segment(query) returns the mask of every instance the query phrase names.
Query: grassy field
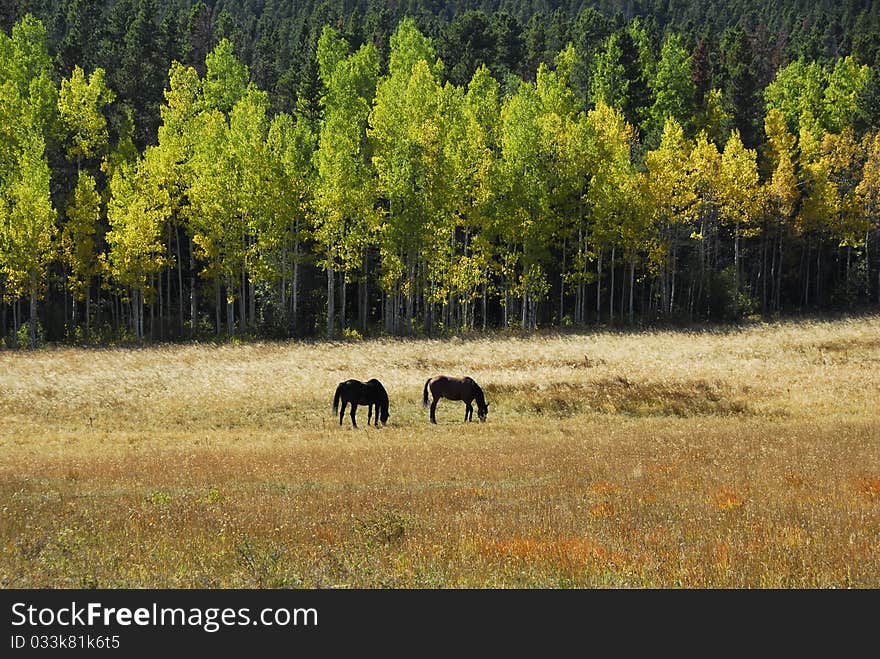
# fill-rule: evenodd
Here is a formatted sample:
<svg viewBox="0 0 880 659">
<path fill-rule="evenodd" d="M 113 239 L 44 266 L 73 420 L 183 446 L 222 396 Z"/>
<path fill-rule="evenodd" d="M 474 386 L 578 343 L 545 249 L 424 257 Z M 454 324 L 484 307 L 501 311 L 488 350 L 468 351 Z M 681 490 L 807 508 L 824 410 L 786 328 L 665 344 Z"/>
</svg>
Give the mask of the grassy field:
<svg viewBox="0 0 880 659">
<path fill-rule="evenodd" d="M 607 333 L 465 340 L 383 340 L 343 343 L 289 343 L 95 350 L 65 349 L 0 353 L 0 587 L 880 587 L 880 316 L 853 320 L 767 325 L 701 332 Z M 336 383 L 349 377 L 382 379 L 392 399 L 388 427 L 366 429 L 366 409 L 359 412 L 360 430 L 339 426 L 330 408 Z M 422 386 L 429 375 L 469 374 L 484 386 L 490 406 L 489 422 L 463 424 L 464 405 L 442 400 L 434 427 L 421 403 Z"/>
</svg>

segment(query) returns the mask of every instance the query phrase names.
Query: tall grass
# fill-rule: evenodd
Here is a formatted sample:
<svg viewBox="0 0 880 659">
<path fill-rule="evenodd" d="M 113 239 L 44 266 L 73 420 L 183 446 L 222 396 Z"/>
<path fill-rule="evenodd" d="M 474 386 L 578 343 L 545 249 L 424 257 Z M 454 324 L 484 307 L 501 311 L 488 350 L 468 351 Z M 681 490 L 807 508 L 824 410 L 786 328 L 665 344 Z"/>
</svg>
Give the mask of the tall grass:
<svg viewBox="0 0 880 659">
<path fill-rule="evenodd" d="M 464 340 L 386 340 L 307 344 L 287 343 L 101 350 L 51 349 L 29 353 L 0 353 L 0 587 L 451 587 L 879 587 L 880 565 L 880 317 L 852 320 L 785 324 L 700 332 L 615 333 Z M 330 408 L 335 384 L 346 378 L 380 378 L 392 398 L 389 426 L 367 430 L 365 409 L 359 412 L 360 429 L 339 425 Z M 424 379 L 439 373 L 471 375 L 484 386 L 490 405 L 489 422 L 463 424 L 464 405 L 442 400 L 432 427 L 420 402 Z"/>
</svg>

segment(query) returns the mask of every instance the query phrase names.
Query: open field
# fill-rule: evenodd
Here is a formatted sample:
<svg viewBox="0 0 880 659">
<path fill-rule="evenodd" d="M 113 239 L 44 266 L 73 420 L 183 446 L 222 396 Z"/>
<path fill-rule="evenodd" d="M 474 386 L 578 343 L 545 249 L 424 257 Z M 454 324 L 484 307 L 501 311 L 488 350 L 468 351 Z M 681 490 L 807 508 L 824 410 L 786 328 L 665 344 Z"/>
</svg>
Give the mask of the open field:
<svg viewBox="0 0 880 659">
<path fill-rule="evenodd" d="M 285 343 L 99 350 L 61 349 L 0 354 L 0 587 L 708 587 L 880 587 L 880 316 L 853 320 L 754 326 L 726 331 L 575 335 L 467 340 L 385 340 L 332 344 Z M 335 385 L 344 378 L 381 378 L 392 398 L 389 427 L 367 430 L 365 408 L 357 415 L 362 429 L 340 428 L 330 409 Z M 441 401 L 436 428 L 430 425 L 420 399 L 425 379 L 438 373 L 469 374 L 484 386 L 490 406 L 489 422 L 463 424 L 464 405 Z"/>
</svg>

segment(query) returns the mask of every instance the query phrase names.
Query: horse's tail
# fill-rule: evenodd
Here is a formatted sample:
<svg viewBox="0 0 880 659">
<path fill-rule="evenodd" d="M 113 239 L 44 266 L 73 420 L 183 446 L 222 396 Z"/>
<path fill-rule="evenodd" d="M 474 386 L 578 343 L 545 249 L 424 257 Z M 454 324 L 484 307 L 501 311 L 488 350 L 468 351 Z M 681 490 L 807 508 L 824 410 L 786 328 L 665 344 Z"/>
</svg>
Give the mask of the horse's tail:
<svg viewBox="0 0 880 659">
<path fill-rule="evenodd" d="M 430 383 L 431 379 L 429 378 L 425 383 L 423 391 L 423 406 L 428 406 L 429 403 L 428 398 L 428 384 Z"/>
<path fill-rule="evenodd" d="M 338 412 L 338 408 L 340 400 L 342 396 L 343 383 L 340 383 L 337 387 L 335 393 L 334 399 L 333 408 L 334 413 Z"/>
</svg>

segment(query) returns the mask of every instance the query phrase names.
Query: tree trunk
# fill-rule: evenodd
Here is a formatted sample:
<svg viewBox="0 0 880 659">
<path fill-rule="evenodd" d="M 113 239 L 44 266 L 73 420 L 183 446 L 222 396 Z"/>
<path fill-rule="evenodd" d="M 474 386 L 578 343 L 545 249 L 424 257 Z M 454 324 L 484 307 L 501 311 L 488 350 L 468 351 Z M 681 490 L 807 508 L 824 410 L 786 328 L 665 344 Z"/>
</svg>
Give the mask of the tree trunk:
<svg viewBox="0 0 880 659">
<path fill-rule="evenodd" d="M 110 300 L 111 304 L 111 308 L 112 324 L 114 335 L 118 336 L 119 332 L 119 317 L 117 307 L 117 300 L 118 296 L 111 294 Z M 100 306 L 99 308 L 99 314 L 100 312 Z"/>
<path fill-rule="evenodd" d="M 102 327 L 102 309 L 103 307 L 101 293 L 101 279 L 99 275 L 97 279 L 96 296 L 96 328 L 99 332 Z"/>
<path fill-rule="evenodd" d="M 414 264 L 414 277 L 412 290 L 413 300 L 413 316 L 411 320 L 411 327 L 410 331 L 414 334 L 416 321 L 422 313 L 421 303 L 423 299 L 424 291 L 421 285 L 421 277 L 422 259 L 418 258 Z"/>
<path fill-rule="evenodd" d="M 488 273 L 484 274 L 484 279 L 482 287 L 482 330 L 484 333 L 487 329 L 487 285 Z"/>
<path fill-rule="evenodd" d="M 689 322 L 693 322 L 694 295 L 695 293 L 695 288 L 692 280 L 688 283 L 687 306 L 687 310 Z"/>
<path fill-rule="evenodd" d="M 69 316 L 68 307 L 68 279 L 67 270 L 65 266 L 64 269 L 63 301 L 64 311 L 65 334 L 67 334 L 67 330 L 69 326 L 73 322 Z"/>
<path fill-rule="evenodd" d="M 803 305 L 805 309 L 809 304 L 809 283 L 810 261 L 810 246 L 808 237 L 805 241 L 804 249 L 802 253 L 802 262 L 804 271 L 804 275 L 803 279 L 804 283 L 803 292 Z"/>
<path fill-rule="evenodd" d="M 37 282 L 32 279 L 30 289 L 30 313 L 29 324 L 30 346 L 32 350 L 36 348 L 36 329 L 37 313 L 36 290 Z"/>
<path fill-rule="evenodd" d="M 162 276 L 160 272 L 157 277 L 158 281 L 158 300 L 159 336 L 160 340 L 164 338 L 164 312 L 163 308 L 164 296 Z M 152 318 L 151 319 L 151 337 L 153 333 Z M 151 315 L 153 305 L 151 303 Z"/>
<path fill-rule="evenodd" d="M 739 225 L 737 222 L 735 226 L 734 247 L 734 263 L 735 285 L 735 293 L 738 294 L 740 289 L 740 272 L 739 268 L 740 246 Z"/>
<path fill-rule="evenodd" d="M 218 337 L 221 333 L 221 305 L 222 305 L 220 280 L 218 276 L 215 280 L 215 332 Z"/>
<path fill-rule="evenodd" d="M 762 232 L 761 249 L 761 265 L 760 280 L 762 291 L 762 314 L 766 315 L 768 309 L 768 305 L 767 266 L 768 268 L 767 259 L 767 229 L 765 226 Z"/>
<path fill-rule="evenodd" d="M 138 290 L 138 323 L 139 339 L 141 342 L 145 338 L 144 325 L 144 303 L 143 290 Z"/>
<path fill-rule="evenodd" d="M 846 268 L 845 272 L 846 284 L 845 288 L 846 292 L 847 300 L 847 304 L 850 308 L 852 306 L 851 299 L 850 275 L 851 261 L 851 246 L 847 246 Z"/>
<path fill-rule="evenodd" d="M 231 275 L 227 275 L 226 282 L 226 311 L 227 333 L 228 337 L 233 337 L 235 333 L 234 306 L 234 289 Z"/>
<path fill-rule="evenodd" d="M 770 263 L 768 276 L 769 280 L 769 288 L 768 311 L 775 306 L 775 289 L 777 266 L 777 252 L 775 244 L 769 244 L 768 249 L 770 252 Z"/>
<path fill-rule="evenodd" d="M 295 336 L 298 329 L 298 296 L 299 262 L 299 242 L 297 237 L 294 243 L 293 268 L 293 279 L 291 284 L 292 310 L 291 308 L 292 322 L 292 329 Z"/>
<path fill-rule="evenodd" d="M 561 328 L 563 324 L 564 312 L 565 275 L 566 267 L 566 238 L 563 239 L 562 254 L 562 265 L 560 273 L 560 285 L 559 308 L 558 324 Z"/>
<path fill-rule="evenodd" d="M 178 336 L 183 337 L 184 310 L 183 293 L 183 279 L 181 253 L 180 240 L 180 228 L 178 227 L 175 232 L 176 254 L 177 258 L 178 300 Z"/>
<path fill-rule="evenodd" d="M 699 277 L 696 295 L 696 305 L 702 314 L 702 307 L 703 293 L 705 285 L 706 274 L 706 220 L 705 213 L 701 213 L 700 239 L 699 242 L 699 258 L 700 266 Z"/>
<path fill-rule="evenodd" d="M 629 324 L 634 325 L 634 280 L 635 260 L 634 256 L 630 263 L 630 277 L 629 300 Z"/>
<path fill-rule="evenodd" d="M 868 300 L 870 300 L 870 259 L 868 259 L 867 238 L 866 239 L 866 285 L 867 289 L 866 292 Z M 880 305 L 880 250 L 874 250 L 878 252 L 877 286 L 877 301 Z"/>
<path fill-rule="evenodd" d="M 189 276 L 190 298 L 190 336 L 195 338 L 198 327 L 196 281 L 196 273 L 192 239 L 189 242 L 189 263 L 190 269 Z M 218 304 L 217 317 L 217 333 L 219 336 L 219 306 Z M 219 280 L 217 284 L 219 291 Z"/>
<path fill-rule="evenodd" d="M 871 266 L 870 253 L 868 247 L 868 238 L 870 234 L 870 228 L 866 232 L 865 249 L 866 269 L 865 288 L 866 300 L 870 302 L 871 298 Z M 880 263 L 878 263 L 878 302 L 880 302 Z M 878 255 L 880 255 L 880 251 L 878 251 Z"/>
<path fill-rule="evenodd" d="M 781 297 L 782 275 L 784 251 L 783 249 L 784 239 L 782 231 L 780 229 L 778 260 L 776 276 L 776 288 L 775 293 L 776 297 L 775 306 L 777 312 L 781 311 Z"/>
<path fill-rule="evenodd" d="M 140 343 L 144 339 L 143 324 L 143 295 L 141 289 L 133 289 L 131 309 L 132 319 L 131 317 L 133 331 L 136 341 Z"/>
<path fill-rule="evenodd" d="M 130 310 L 130 322 L 132 334 L 134 335 L 136 341 L 139 341 L 137 315 L 137 289 L 131 289 Z"/>
<path fill-rule="evenodd" d="M 340 333 L 344 335 L 347 325 L 346 311 L 347 303 L 347 291 L 346 272 L 344 271 L 340 273 L 340 312 L 339 316 L 340 324 Z"/>
<path fill-rule="evenodd" d="M 151 300 L 151 303 L 149 304 L 150 316 L 150 324 L 149 328 L 151 341 L 155 341 L 155 306 L 156 308 L 155 300 Z M 152 287 L 154 279 L 152 275 L 150 278 Z M 159 281 L 159 286 L 161 286 L 161 275 L 158 277 Z"/>
<path fill-rule="evenodd" d="M 598 325 L 601 321 L 601 289 L 602 267 L 602 253 L 600 252 L 598 256 L 597 267 L 596 294 L 596 322 Z"/>
<path fill-rule="evenodd" d="M 241 337 L 247 333 L 248 329 L 247 304 L 246 294 L 247 292 L 247 281 L 244 261 L 242 261 L 241 268 L 241 280 L 239 300 L 240 330 Z"/>
<path fill-rule="evenodd" d="M 363 255 L 362 264 L 362 278 L 359 293 L 359 314 L 361 330 L 366 335 L 368 324 L 368 320 L 369 302 L 368 298 L 369 268 L 369 253 L 365 250 Z"/>
<path fill-rule="evenodd" d="M 434 321 L 435 303 L 428 298 L 432 298 L 434 294 L 435 282 L 432 280 L 427 283 L 428 289 L 425 294 L 426 296 L 424 303 L 425 312 L 423 329 L 429 338 L 434 338 Z"/>
<path fill-rule="evenodd" d="M 660 271 L 660 282 L 652 280 L 650 300 L 650 310 L 653 312 L 657 303 L 656 296 L 657 298 L 656 285 L 659 285 L 659 303 L 662 314 L 665 315 L 668 307 L 668 273 L 670 266 L 670 257 L 667 253 L 667 259 Z"/>
<path fill-rule="evenodd" d="M 167 266 L 166 273 L 166 285 L 165 289 L 166 301 L 166 308 L 164 316 L 169 334 L 171 333 L 172 321 L 172 268 Z M 170 224 L 168 230 L 168 238 L 167 255 L 173 254 L 172 246 L 172 232 Z M 165 325 L 162 330 L 164 337 Z"/>
<path fill-rule="evenodd" d="M 408 282 L 409 284 L 406 297 L 406 331 L 409 336 L 413 333 L 414 301 L 414 296 L 416 280 L 415 275 L 415 266 L 414 259 L 410 259 Z"/>
<path fill-rule="evenodd" d="M 13 315 L 13 328 L 12 343 L 13 347 L 18 348 L 18 335 L 20 319 L 19 301 L 17 297 L 12 305 Z"/>
<path fill-rule="evenodd" d="M 90 307 L 91 287 L 88 281 L 86 286 L 85 307 L 85 327 L 84 336 L 86 344 L 90 344 Z"/>
<path fill-rule="evenodd" d="M 614 304 L 615 282 L 615 271 L 616 247 L 612 246 L 612 258 L 610 272 L 610 283 L 609 306 L 609 323 L 613 326 L 614 320 Z"/>
<path fill-rule="evenodd" d="M 249 309 L 248 313 L 250 325 L 252 329 L 255 327 L 256 311 L 256 307 L 255 284 L 251 278 L 248 282 L 248 299 Z"/>
<path fill-rule="evenodd" d="M 332 338 L 334 333 L 335 291 L 334 286 L 334 269 L 332 264 L 328 263 L 326 270 L 327 278 L 327 322 L 326 326 L 327 338 Z"/>
</svg>

